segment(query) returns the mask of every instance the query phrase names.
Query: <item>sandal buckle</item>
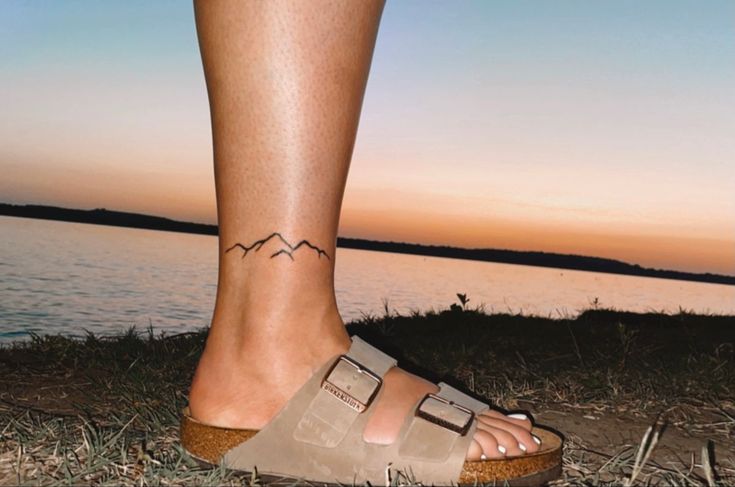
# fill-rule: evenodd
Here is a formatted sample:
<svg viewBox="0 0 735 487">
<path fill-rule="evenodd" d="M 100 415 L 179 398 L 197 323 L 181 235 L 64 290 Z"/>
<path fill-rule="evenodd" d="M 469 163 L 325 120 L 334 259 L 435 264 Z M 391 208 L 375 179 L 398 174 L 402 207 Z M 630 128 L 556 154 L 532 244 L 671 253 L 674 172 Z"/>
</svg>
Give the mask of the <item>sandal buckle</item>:
<svg viewBox="0 0 735 487">
<path fill-rule="evenodd" d="M 341 355 L 330 368 L 321 384 L 321 388 L 334 396 L 348 406 L 360 413 L 366 410 L 375 398 L 382 383 L 382 378 L 347 355 Z"/>
<path fill-rule="evenodd" d="M 428 393 L 421 401 L 415 411 L 415 415 L 440 426 L 455 432 L 462 436 L 466 435 L 470 427 L 475 416 L 474 411 L 454 402 L 433 393 Z M 447 410 L 442 411 L 443 405 L 450 405 L 459 412 L 455 414 L 443 414 Z M 439 413 L 426 410 L 428 408 L 435 410 L 439 409 Z M 437 404 L 433 401 L 437 401 L 442 404 Z M 462 424 L 462 418 L 466 418 Z"/>
</svg>

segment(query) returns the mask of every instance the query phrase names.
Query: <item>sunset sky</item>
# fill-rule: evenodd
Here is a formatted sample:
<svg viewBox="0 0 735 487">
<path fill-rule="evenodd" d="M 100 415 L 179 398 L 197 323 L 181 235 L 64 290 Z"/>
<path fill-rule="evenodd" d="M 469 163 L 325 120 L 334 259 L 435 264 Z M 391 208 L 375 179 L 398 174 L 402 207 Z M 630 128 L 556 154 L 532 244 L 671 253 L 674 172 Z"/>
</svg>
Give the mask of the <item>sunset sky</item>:
<svg viewBox="0 0 735 487">
<path fill-rule="evenodd" d="M 462 246 L 552 251 L 614 258 L 651 267 L 735 274 L 735 1 L 688 1 L 666 0 L 445 1 L 388 0 L 381 24 L 343 207 L 340 236 Z M 192 221 L 216 222 L 208 106 L 190 2 L 5 1 L 0 5 L 0 201 L 133 211 Z"/>
</svg>

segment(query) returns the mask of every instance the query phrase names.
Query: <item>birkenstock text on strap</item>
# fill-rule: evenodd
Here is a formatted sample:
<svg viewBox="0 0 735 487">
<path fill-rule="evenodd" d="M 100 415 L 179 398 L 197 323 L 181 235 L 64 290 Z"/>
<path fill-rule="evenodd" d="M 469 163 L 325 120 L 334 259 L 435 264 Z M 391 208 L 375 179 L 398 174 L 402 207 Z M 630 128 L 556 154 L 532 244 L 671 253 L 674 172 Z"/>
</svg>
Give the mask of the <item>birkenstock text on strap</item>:
<svg viewBox="0 0 735 487">
<path fill-rule="evenodd" d="M 366 410 L 372 402 L 382 384 L 382 378 L 346 355 L 342 355 L 333 365 L 322 382 L 321 388 L 360 413 Z"/>
<path fill-rule="evenodd" d="M 397 360 L 374 347 L 356 336 L 353 336 L 351 346 L 347 353 L 338 357 L 322 380 L 320 390 L 313 398 L 293 432 L 294 439 L 309 444 L 331 448 L 337 446 L 343 439 L 358 416 L 369 408 L 382 385 L 382 378 L 387 371 L 397 364 Z"/>
</svg>

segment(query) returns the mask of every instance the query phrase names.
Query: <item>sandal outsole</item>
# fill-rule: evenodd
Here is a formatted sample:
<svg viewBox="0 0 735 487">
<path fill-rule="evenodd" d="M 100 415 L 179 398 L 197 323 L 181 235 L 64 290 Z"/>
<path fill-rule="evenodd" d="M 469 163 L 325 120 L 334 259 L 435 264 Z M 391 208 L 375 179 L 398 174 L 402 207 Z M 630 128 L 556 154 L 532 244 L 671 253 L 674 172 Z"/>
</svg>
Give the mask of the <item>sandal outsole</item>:
<svg viewBox="0 0 735 487">
<path fill-rule="evenodd" d="M 506 459 L 467 462 L 480 470 L 485 463 L 490 467 L 499 465 L 495 462 L 501 462 L 506 465 L 507 469 L 513 470 L 512 464 L 527 463 L 534 458 L 546 464 L 553 463 L 551 467 L 535 471 L 531 474 L 516 476 L 510 475 L 504 478 L 496 478 L 482 481 L 480 480 L 453 484 L 460 487 L 474 486 L 538 487 L 561 476 L 562 468 L 561 461 L 563 441 L 563 437 L 555 432 L 548 429 L 535 426 L 532 432 L 543 437 L 546 442 L 557 443 L 551 449 Z M 182 418 L 182 445 L 187 454 L 191 456 L 199 465 L 205 468 L 217 468 L 218 465 L 192 452 L 186 448 L 186 443 L 190 443 L 191 447 L 198 448 L 196 442 L 192 442 L 192 433 L 185 425 L 196 424 L 199 431 L 203 428 L 208 434 L 203 435 L 208 446 L 219 443 L 219 453 L 201 451 L 202 455 L 214 458 L 219 457 L 231 446 L 220 443 L 214 439 L 228 434 L 227 442 L 234 445 L 241 440 L 231 436 L 239 431 L 245 434 L 254 435 L 258 430 L 236 430 L 211 426 L 200 423 L 185 414 Z M 259 478 L 267 485 L 276 487 L 293 485 L 299 481 L 305 485 L 338 487 L 345 487 L 346 484 L 329 483 L 282 475 L 263 474 L 259 473 Z M 226 467 L 226 469 L 251 476 L 251 471 L 234 469 Z M 466 479 L 469 475 L 463 471 Z"/>
</svg>

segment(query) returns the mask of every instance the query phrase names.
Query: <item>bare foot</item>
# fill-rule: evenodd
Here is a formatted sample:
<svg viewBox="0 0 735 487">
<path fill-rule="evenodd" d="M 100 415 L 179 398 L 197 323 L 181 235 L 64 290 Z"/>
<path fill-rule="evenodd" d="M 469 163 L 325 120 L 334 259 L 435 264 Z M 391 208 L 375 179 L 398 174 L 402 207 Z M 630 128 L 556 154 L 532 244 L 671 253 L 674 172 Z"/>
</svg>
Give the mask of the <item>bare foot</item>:
<svg viewBox="0 0 735 487">
<path fill-rule="evenodd" d="M 334 332 L 311 338 L 307 337 L 262 340 L 254 339 L 233 347 L 231 342 L 225 348 L 210 338 L 198 366 L 190 393 L 190 407 L 193 418 L 208 424 L 235 428 L 262 429 L 321 365 L 331 357 L 346 352 L 351 344 L 339 314 L 331 313 L 327 319 L 335 324 L 329 327 Z M 384 390 L 375 405 L 376 409 L 366 425 L 363 435 L 365 441 L 387 445 L 395 441 L 405 417 L 416 403 L 427 393 L 438 391 L 438 386 L 395 366 L 385 374 L 383 384 Z M 538 439 L 530 434 L 531 423 L 528 418 L 507 416 L 499 412 L 490 410 L 478 416 L 478 426 L 467 454 L 469 460 L 521 455 L 539 450 Z"/>
</svg>

